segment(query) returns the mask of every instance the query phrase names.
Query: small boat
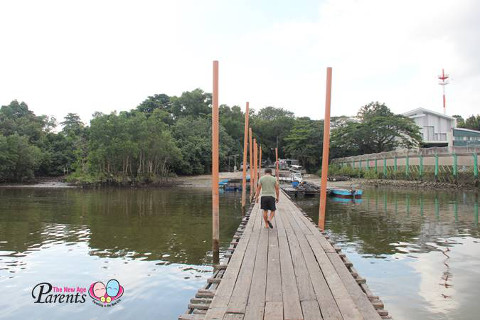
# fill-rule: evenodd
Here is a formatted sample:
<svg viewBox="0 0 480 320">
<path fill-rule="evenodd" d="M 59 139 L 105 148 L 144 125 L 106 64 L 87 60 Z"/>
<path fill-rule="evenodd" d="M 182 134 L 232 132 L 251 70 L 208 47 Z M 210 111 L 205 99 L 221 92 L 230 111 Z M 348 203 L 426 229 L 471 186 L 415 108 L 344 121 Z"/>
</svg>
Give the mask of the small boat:
<svg viewBox="0 0 480 320">
<path fill-rule="evenodd" d="M 352 204 L 350 203 L 356 204 L 360 204 L 363 200 L 360 198 L 361 199 L 349 198 L 333 197 L 332 195 L 331 199 L 333 202 L 340 203 L 347 203 Z"/>
<path fill-rule="evenodd" d="M 345 189 L 333 188 L 329 190 L 329 194 L 334 197 L 345 198 L 351 198 L 358 199 L 362 197 L 363 191 L 362 189 Z"/>
</svg>

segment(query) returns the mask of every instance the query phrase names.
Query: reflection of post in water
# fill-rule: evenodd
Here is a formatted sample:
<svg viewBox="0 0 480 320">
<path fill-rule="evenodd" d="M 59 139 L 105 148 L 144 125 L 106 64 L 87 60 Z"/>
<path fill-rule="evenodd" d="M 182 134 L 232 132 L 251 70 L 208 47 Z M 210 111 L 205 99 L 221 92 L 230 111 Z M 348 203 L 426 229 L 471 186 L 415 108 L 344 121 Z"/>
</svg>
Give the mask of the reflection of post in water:
<svg viewBox="0 0 480 320">
<path fill-rule="evenodd" d="M 434 201 L 435 203 L 435 215 L 438 221 L 439 217 L 439 205 L 438 194 L 436 194 L 435 197 Z"/>
<path fill-rule="evenodd" d="M 424 203 L 423 194 L 420 194 L 420 212 L 422 218 L 424 215 Z"/>
<path fill-rule="evenodd" d="M 458 205 L 456 199 L 453 204 L 454 210 L 455 222 L 458 223 Z"/>
<path fill-rule="evenodd" d="M 475 224 L 476 227 L 478 224 L 479 211 L 478 200 L 478 195 L 475 196 L 474 208 Z"/>
<path fill-rule="evenodd" d="M 388 213 L 387 209 L 387 205 L 388 201 L 387 198 L 387 194 L 388 193 L 384 192 L 384 210 L 386 215 Z"/>
<path fill-rule="evenodd" d="M 394 197 L 395 209 L 395 215 L 397 215 L 398 211 L 398 203 L 396 193 Z"/>
<path fill-rule="evenodd" d="M 409 194 L 406 194 L 406 211 L 408 217 L 410 213 L 410 198 Z"/>
<path fill-rule="evenodd" d="M 445 250 L 440 249 L 440 250 L 445 257 L 446 257 L 443 263 L 445 266 L 445 270 L 441 278 L 443 282 L 439 284 L 447 289 L 453 286 L 450 282 L 452 278 L 452 273 L 451 275 L 449 263 L 450 258 L 449 254 L 450 250 L 448 246 L 449 245 L 448 240 L 445 240 L 445 243 L 447 246 Z M 451 298 L 451 297 L 452 296 L 441 293 L 442 297 L 446 299 Z"/>
</svg>

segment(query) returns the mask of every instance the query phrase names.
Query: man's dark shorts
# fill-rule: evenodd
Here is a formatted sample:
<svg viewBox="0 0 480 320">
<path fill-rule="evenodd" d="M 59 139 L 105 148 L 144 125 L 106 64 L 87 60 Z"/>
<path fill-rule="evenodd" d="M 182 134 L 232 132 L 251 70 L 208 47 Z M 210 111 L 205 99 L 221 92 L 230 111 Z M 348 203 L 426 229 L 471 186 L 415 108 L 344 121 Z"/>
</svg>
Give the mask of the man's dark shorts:
<svg viewBox="0 0 480 320">
<path fill-rule="evenodd" d="M 275 197 L 271 196 L 262 196 L 261 199 L 261 209 L 264 210 L 268 210 L 275 211 L 276 209 L 276 201 Z"/>
</svg>

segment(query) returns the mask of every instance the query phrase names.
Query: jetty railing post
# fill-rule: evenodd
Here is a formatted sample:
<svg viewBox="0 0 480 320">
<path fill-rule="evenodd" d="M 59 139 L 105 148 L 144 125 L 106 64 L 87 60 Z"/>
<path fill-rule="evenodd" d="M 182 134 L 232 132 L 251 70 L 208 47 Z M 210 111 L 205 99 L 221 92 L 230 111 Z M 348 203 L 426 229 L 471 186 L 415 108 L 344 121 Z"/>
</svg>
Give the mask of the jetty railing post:
<svg viewBox="0 0 480 320">
<path fill-rule="evenodd" d="M 397 174 L 397 167 L 398 169 L 397 164 L 397 157 L 395 154 L 394 159 L 394 176 L 396 180 Z"/>
<path fill-rule="evenodd" d="M 458 181 L 458 172 L 457 168 L 458 170 L 457 163 L 457 154 L 455 153 L 452 154 L 453 158 L 453 175 L 455 183 Z"/>
<path fill-rule="evenodd" d="M 420 180 L 423 180 L 424 167 L 423 166 L 423 156 L 421 153 L 419 156 L 419 174 Z"/>
<path fill-rule="evenodd" d="M 377 175 L 378 171 L 378 162 L 376 157 L 375 159 L 375 172 Z"/>
<path fill-rule="evenodd" d="M 434 168 L 435 181 L 438 181 L 439 166 L 438 155 L 436 152 L 435 157 L 435 170 Z"/>
<path fill-rule="evenodd" d="M 386 163 L 387 165 L 387 160 L 385 156 L 383 159 L 383 172 L 384 178 L 387 178 L 387 168 Z"/>
<path fill-rule="evenodd" d="M 212 237 L 213 257 L 214 263 L 218 263 L 219 257 L 219 125 L 218 92 L 218 61 L 213 61 L 213 82 L 212 105 Z"/>
<path fill-rule="evenodd" d="M 474 178 L 476 183 L 477 183 L 479 174 L 478 165 L 478 157 L 476 153 L 473 153 L 474 169 Z"/>
<path fill-rule="evenodd" d="M 406 156 L 406 160 L 405 175 L 406 179 L 408 179 L 409 175 L 409 157 L 408 152 Z"/>
<path fill-rule="evenodd" d="M 328 66 L 327 70 L 326 93 L 325 113 L 324 126 L 324 135 L 322 159 L 322 166 L 321 187 L 320 198 L 319 227 L 323 232 L 325 229 L 325 223 L 326 201 L 327 178 L 328 174 L 329 151 L 330 135 L 330 118 L 331 96 L 332 74 L 332 68 Z"/>
<path fill-rule="evenodd" d="M 254 194 L 256 194 L 258 181 L 257 180 L 257 176 L 258 154 L 257 143 L 255 138 L 253 139 L 254 155 L 254 190 Z"/>
<path fill-rule="evenodd" d="M 275 148 L 276 162 L 276 171 L 275 171 L 277 182 L 279 179 L 279 168 L 278 153 L 278 148 Z"/>
<path fill-rule="evenodd" d="M 259 167 L 258 174 L 260 178 L 261 175 L 262 159 L 262 149 L 260 144 L 259 149 Z"/>
<path fill-rule="evenodd" d="M 249 162 L 250 182 L 250 198 L 252 201 L 254 194 L 254 183 L 253 178 L 254 180 L 253 171 L 253 143 L 252 130 L 253 129 L 249 128 L 249 155 L 250 153 Z"/>
<path fill-rule="evenodd" d="M 242 189 L 242 215 L 245 215 L 246 203 L 246 189 L 247 185 L 246 181 L 247 165 L 248 141 L 248 133 L 249 111 L 249 102 L 246 102 L 245 122 L 244 127 L 244 141 L 243 158 L 243 162 Z"/>
</svg>

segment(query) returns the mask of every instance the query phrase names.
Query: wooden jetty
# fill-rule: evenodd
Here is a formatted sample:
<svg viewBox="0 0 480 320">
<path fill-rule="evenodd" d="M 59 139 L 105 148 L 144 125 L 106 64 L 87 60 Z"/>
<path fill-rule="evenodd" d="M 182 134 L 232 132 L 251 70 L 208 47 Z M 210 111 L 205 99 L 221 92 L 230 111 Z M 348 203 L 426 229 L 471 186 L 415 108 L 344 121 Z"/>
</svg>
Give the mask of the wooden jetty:
<svg viewBox="0 0 480 320">
<path fill-rule="evenodd" d="M 196 297 L 189 304 L 187 312 L 178 318 L 183 320 L 244 319 L 317 319 L 356 319 L 360 320 L 391 319 L 379 298 L 371 293 L 366 284 L 343 253 L 329 241 L 328 236 L 322 234 L 309 217 L 282 192 L 273 224 L 273 229 L 265 229 L 261 211 L 258 204 L 252 206 L 240 226 L 223 261 L 216 269 L 214 275 L 205 287 L 199 290 Z"/>
</svg>

